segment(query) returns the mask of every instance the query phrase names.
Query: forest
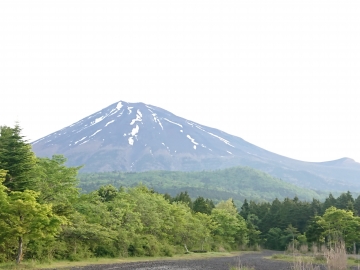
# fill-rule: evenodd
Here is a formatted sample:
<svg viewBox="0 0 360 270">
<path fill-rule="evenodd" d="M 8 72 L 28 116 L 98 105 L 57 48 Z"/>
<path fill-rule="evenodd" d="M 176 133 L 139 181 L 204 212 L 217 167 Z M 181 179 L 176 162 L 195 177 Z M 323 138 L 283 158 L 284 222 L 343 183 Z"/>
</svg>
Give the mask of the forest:
<svg viewBox="0 0 360 270">
<path fill-rule="evenodd" d="M 19 263 L 24 260 L 33 260 L 41 262 L 57 260 L 66 260 L 75 261 L 93 257 L 166 256 L 171 256 L 178 253 L 195 252 L 265 248 L 283 250 L 290 244 L 321 244 L 330 242 L 340 238 L 345 241 L 349 249 L 360 244 L 360 195 L 355 200 L 350 192 L 344 193 L 336 198 L 331 194 L 322 202 L 316 198 L 305 201 L 295 197 L 280 200 L 276 198 L 271 202 L 262 202 L 244 199 L 239 209 L 231 198 L 215 203 L 210 199 L 199 196 L 192 198 L 186 190 L 175 195 L 161 194 L 148 187 L 140 184 L 133 187 L 124 187 L 105 184 L 91 191 L 80 192 L 78 174 L 80 167 L 67 167 L 65 156 L 55 155 L 51 158 L 36 157 L 29 144 L 21 134 L 21 128 L 16 124 L 15 127 L 0 126 L 0 263 L 12 261 Z"/>
<path fill-rule="evenodd" d="M 243 166 L 238 166 L 224 169 L 211 171 L 157 171 L 135 172 L 122 172 L 118 171 L 108 172 L 84 173 L 80 171 L 78 177 L 80 181 L 79 185 L 83 192 L 90 192 L 106 184 L 111 184 L 117 187 L 121 186 L 128 187 L 132 187 L 139 184 L 143 184 L 161 193 L 168 193 L 173 196 L 181 192 L 187 191 L 191 198 L 195 198 L 199 196 L 205 197 L 211 199 L 215 202 L 226 200 L 231 197 L 237 205 L 241 205 L 245 199 L 257 201 L 271 201 L 275 198 L 282 199 L 296 196 L 303 200 L 324 199 L 329 194 L 322 191 L 315 191 L 299 187 L 272 176 L 259 170 Z"/>
</svg>

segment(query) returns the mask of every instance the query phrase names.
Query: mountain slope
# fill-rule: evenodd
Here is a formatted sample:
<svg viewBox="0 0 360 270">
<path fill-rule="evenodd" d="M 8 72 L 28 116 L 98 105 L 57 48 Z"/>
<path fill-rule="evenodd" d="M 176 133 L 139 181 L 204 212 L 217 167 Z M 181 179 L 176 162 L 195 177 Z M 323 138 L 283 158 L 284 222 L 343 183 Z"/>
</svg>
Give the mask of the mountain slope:
<svg viewBox="0 0 360 270">
<path fill-rule="evenodd" d="M 117 187 L 121 186 L 130 187 L 139 184 L 143 184 L 161 193 L 168 193 L 173 196 L 182 191 L 187 191 L 191 197 L 195 198 L 201 196 L 217 201 L 232 198 L 240 205 L 245 198 L 249 200 L 260 201 L 271 201 L 275 198 L 282 199 L 288 197 L 292 198 L 297 196 L 302 200 L 306 200 L 310 201 L 314 198 L 321 199 L 329 194 L 319 194 L 314 191 L 298 187 L 275 178 L 258 170 L 247 167 L 236 166 L 231 168 L 213 171 L 191 172 L 186 172 L 154 171 L 133 173 L 125 172 L 82 173 L 79 175 L 80 181 L 80 186 L 84 191 L 89 192 L 95 190 L 102 185 L 111 184 Z"/>
<path fill-rule="evenodd" d="M 163 109 L 142 103 L 129 103 L 120 101 L 77 122 L 32 143 L 34 152 L 39 156 L 50 156 L 56 153 L 63 154 L 67 157 L 70 165 L 85 165 L 82 172 L 168 170 L 175 171 L 196 171 L 220 169 L 240 165 L 256 168 L 296 185 L 314 189 L 339 190 L 360 190 L 360 164 L 348 158 L 330 162 L 312 163 L 295 160 L 272 153 L 247 142 L 240 138 L 213 128 L 207 127 L 177 116 Z"/>
</svg>

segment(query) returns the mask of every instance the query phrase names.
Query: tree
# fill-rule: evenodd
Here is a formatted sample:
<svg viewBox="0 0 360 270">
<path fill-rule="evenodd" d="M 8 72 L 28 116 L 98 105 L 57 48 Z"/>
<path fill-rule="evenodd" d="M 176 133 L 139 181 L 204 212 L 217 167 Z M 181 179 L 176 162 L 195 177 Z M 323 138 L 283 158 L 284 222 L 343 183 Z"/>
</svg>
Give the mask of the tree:
<svg viewBox="0 0 360 270">
<path fill-rule="evenodd" d="M 354 204 L 354 209 L 355 215 L 356 213 L 359 217 L 360 213 L 360 195 L 355 199 Z"/>
<path fill-rule="evenodd" d="M 295 248 L 295 239 L 299 234 L 298 230 L 290 224 L 284 231 L 286 233 L 290 234 L 292 238 L 292 249 L 294 252 Z"/>
<path fill-rule="evenodd" d="M 283 250 L 285 249 L 285 245 L 281 240 L 283 236 L 283 232 L 280 228 L 274 227 L 276 228 L 270 228 L 266 235 L 266 247 L 273 250 Z"/>
<path fill-rule="evenodd" d="M 346 193 L 342 193 L 336 200 L 336 205 L 334 205 L 336 208 L 341 209 L 349 210 L 354 211 L 353 204 L 354 204 L 354 200 L 350 192 L 349 191 Z"/>
<path fill-rule="evenodd" d="M 219 236 L 221 240 L 226 242 L 232 245 L 235 244 L 247 244 L 248 237 L 247 232 L 247 226 L 245 221 L 243 217 L 238 214 L 235 206 L 233 203 L 232 199 L 228 199 L 230 200 L 220 202 L 216 206 L 212 211 L 211 215 L 212 219 L 217 225 L 213 232 L 215 236 Z"/>
<path fill-rule="evenodd" d="M 244 219 L 248 219 L 247 218 L 250 213 L 250 209 L 249 204 L 247 200 L 248 199 L 245 199 L 243 205 L 241 207 L 240 214 Z"/>
<path fill-rule="evenodd" d="M 236 215 L 238 212 L 234 203 L 232 199 L 231 198 L 226 201 L 222 201 L 217 204 L 216 207 L 218 209 L 223 209 L 227 211 L 229 213 L 233 215 Z"/>
<path fill-rule="evenodd" d="M 73 205 L 79 194 L 79 190 L 77 187 L 78 181 L 77 177 L 78 171 L 81 167 L 69 167 L 65 166 L 66 158 L 61 155 L 53 155 L 51 159 L 47 158 L 37 158 L 36 174 L 38 179 L 32 189 L 40 193 L 38 199 L 40 203 L 51 203 L 53 206 L 53 212 L 59 215 L 69 216 L 73 211 Z"/>
<path fill-rule="evenodd" d="M 260 242 L 260 236 L 261 232 L 258 230 L 258 226 L 257 225 L 259 221 L 259 218 L 254 214 L 249 214 L 246 219 L 247 230 L 248 234 L 248 243 L 250 247 L 254 247 L 254 246 L 259 244 Z"/>
<path fill-rule="evenodd" d="M 203 213 L 209 215 L 210 215 L 212 210 L 214 207 L 214 205 L 212 201 L 207 199 L 205 200 L 203 197 L 199 196 L 198 198 L 194 200 L 193 205 L 193 211 L 196 212 Z"/>
<path fill-rule="evenodd" d="M 17 123 L 14 128 L 3 126 L 0 127 L 0 169 L 8 170 L 5 178 L 4 185 L 11 191 L 23 191 L 34 186 L 35 180 L 34 170 L 36 162 L 35 156 L 31 149 L 31 145 L 27 142 L 21 134 L 21 129 Z"/>
<path fill-rule="evenodd" d="M 308 243 L 312 244 L 313 243 L 324 243 L 324 229 L 319 223 L 319 222 L 321 219 L 321 217 L 320 216 L 316 216 L 311 219 L 307 228 L 306 235 Z"/>
<path fill-rule="evenodd" d="M 328 197 L 327 199 L 326 197 L 324 204 L 323 202 L 323 207 L 322 212 L 325 213 L 326 209 L 330 208 L 331 207 L 336 205 L 337 201 L 332 194 L 331 192 Z"/>
<path fill-rule="evenodd" d="M 114 186 L 110 185 L 105 185 L 107 186 L 101 186 L 98 190 L 97 192 L 100 197 L 101 197 L 104 202 L 108 202 L 114 200 L 116 198 L 118 191 Z"/>
<path fill-rule="evenodd" d="M 172 202 L 183 202 L 189 206 L 191 209 L 192 207 L 192 201 L 190 197 L 187 192 L 186 190 L 185 192 L 181 192 L 175 196 L 172 200 Z"/>
<path fill-rule="evenodd" d="M 351 246 L 353 242 L 358 242 L 360 239 L 360 217 L 354 217 L 353 212 L 348 210 L 337 209 L 336 207 L 329 207 L 325 212 L 323 216 L 317 220 L 318 225 L 323 228 L 323 237 L 326 237 L 330 244 L 342 240 L 344 240 L 347 246 Z"/>
<path fill-rule="evenodd" d="M 23 257 L 23 247 L 26 241 L 39 238 L 51 237 L 57 234 L 60 230 L 60 225 L 64 224 L 66 220 L 54 215 L 50 205 L 42 205 L 37 202 L 38 193 L 30 190 L 26 190 L 22 192 L 15 191 L 15 192 L 6 193 L 4 187 L 1 183 L 0 194 L 0 240 L 9 239 L 17 239 L 17 249 L 16 262 L 20 263 Z"/>
</svg>

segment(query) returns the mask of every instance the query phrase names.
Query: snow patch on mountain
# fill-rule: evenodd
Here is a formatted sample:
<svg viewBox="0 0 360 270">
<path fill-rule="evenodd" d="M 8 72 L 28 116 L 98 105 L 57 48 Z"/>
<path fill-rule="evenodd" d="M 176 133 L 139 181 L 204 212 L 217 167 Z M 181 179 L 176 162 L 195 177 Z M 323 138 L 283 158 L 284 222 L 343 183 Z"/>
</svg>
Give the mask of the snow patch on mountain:
<svg viewBox="0 0 360 270">
<path fill-rule="evenodd" d="M 129 144 L 132 145 L 134 144 L 134 140 L 133 137 L 129 137 L 128 140 Z"/>
<path fill-rule="evenodd" d="M 115 108 L 111 110 L 108 116 L 110 116 L 118 112 L 119 111 Z"/>
<path fill-rule="evenodd" d="M 208 134 L 217 138 L 222 141 L 226 144 L 232 147 L 233 147 L 235 146 L 231 145 L 229 141 L 219 136 L 205 130 L 200 126 L 199 125 L 195 125 L 195 127 L 204 132 L 208 133 Z"/>
<path fill-rule="evenodd" d="M 106 118 L 106 114 L 105 116 L 101 116 L 101 117 L 94 119 L 96 120 L 91 122 L 91 126 L 100 122 L 105 118 Z"/>
<path fill-rule="evenodd" d="M 210 132 L 206 132 L 209 134 L 217 138 L 222 141 L 226 144 L 232 147 L 233 147 L 235 146 L 231 145 L 229 141 L 225 139 Z"/>
<path fill-rule="evenodd" d="M 116 121 L 114 120 L 110 120 L 112 121 L 107 122 L 105 126 L 106 127 L 110 124 Z"/>
<path fill-rule="evenodd" d="M 124 111 L 125 110 L 121 111 L 119 115 L 117 115 L 117 117 L 121 117 Z"/>
<path fill-rule="evenodd" d="M 88 142 L 90 140 L 87 140 L 79 144 L 79 146 Z"/>
<path fill-rule="evenodd" d="M 187 138 L 195 145 L 193 147 L 196 151 L 196 145 L 198 145 L 198 143 L 194 140 L 196 139 L 194 139 L 189 135 L 187 135 Z"/>
<path fill-rule="evenodd" d="M 98 130 L 91 135 L 90 134 L 89 138 L 92 137 L 102 130 L 103 129 L 100 129 Z"/>
<path fill-rule="evenodd" d="M 77 143 L 82 141 L 88 137 L 86 136 L 82 138 L 74 143 L 76 146 Z"/>
<path fill-rule="evenodd" d="M 154 121 L 154 122 L 159 124 L 162 130 L 164 129 L 161 122 L 156 113 L 154 113 L 152 114 Z"/>
<path fill-rule="evenodd" d="M 180 128 L 184 127 L 180 124 L 172 121 L 166 118 L 164 118 L 162 119 L 173 124 L 182 127 Z"/>
<path fill-rule="evenodd" d="M 130 125 L 132 125 L 136 122 L 138 121 L 141 122 L 142 120 L 142 115 L 140 111 L 141 110 L 137 110 L 136 118 L 131 121 Z"/>
<path fill-rule="evenodd" d="M 139 127 L 137 124 L 136 127 L 132 129 L 131 134 L 133 136 L 137 135 L 137 134 L 139 131 Z"/>
<path fill-rule="evenodd" d="M 139 127 L 137 124 L 136 127 L 132 129 L 131 133 L 128 134 L 132 136 L 128 138 L 128 141 L 130 145 L 133 145 L 134 143 L 134 137 L 137 138 L 137 135 L 139 131 Z"/>
<path fill-rule="evenodd" d="M 123 106 L 121 100 L 120 102 L 118 102 L 117 106 L 116 104 L 116 109 L 119 111 Z"/>
</svg>

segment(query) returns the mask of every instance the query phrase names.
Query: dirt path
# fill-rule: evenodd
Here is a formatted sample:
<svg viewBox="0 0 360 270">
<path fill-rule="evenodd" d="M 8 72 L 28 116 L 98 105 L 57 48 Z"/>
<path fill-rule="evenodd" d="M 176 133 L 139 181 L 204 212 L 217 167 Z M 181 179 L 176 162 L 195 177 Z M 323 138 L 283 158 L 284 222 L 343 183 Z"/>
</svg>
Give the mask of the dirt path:
<svg viewBox="0 0 360 270">
<path fill-rule="evenodd" d="M 263 257 L 270 256 L 276 252 L 270 251 L 262 251 L 264 252 L 244 254 L 236 257 L 230 257 L 212 258 L 196 260 L 180 260 L 158 261 L 154 261 L 130 263 L 118 264 L 98 265 L 94 265 L 78 268 L 72 268 L 72 270 L 118 270 L 116 269 L 123 270 L 229 270 L 233 266 L 238 266 L 241 260 L 241 265 L 253 267 L 257 270 L 286 270 L 291 269 L 291 264 L 287 262 L 277 261 L 266 259 Z"/>
</svg>

